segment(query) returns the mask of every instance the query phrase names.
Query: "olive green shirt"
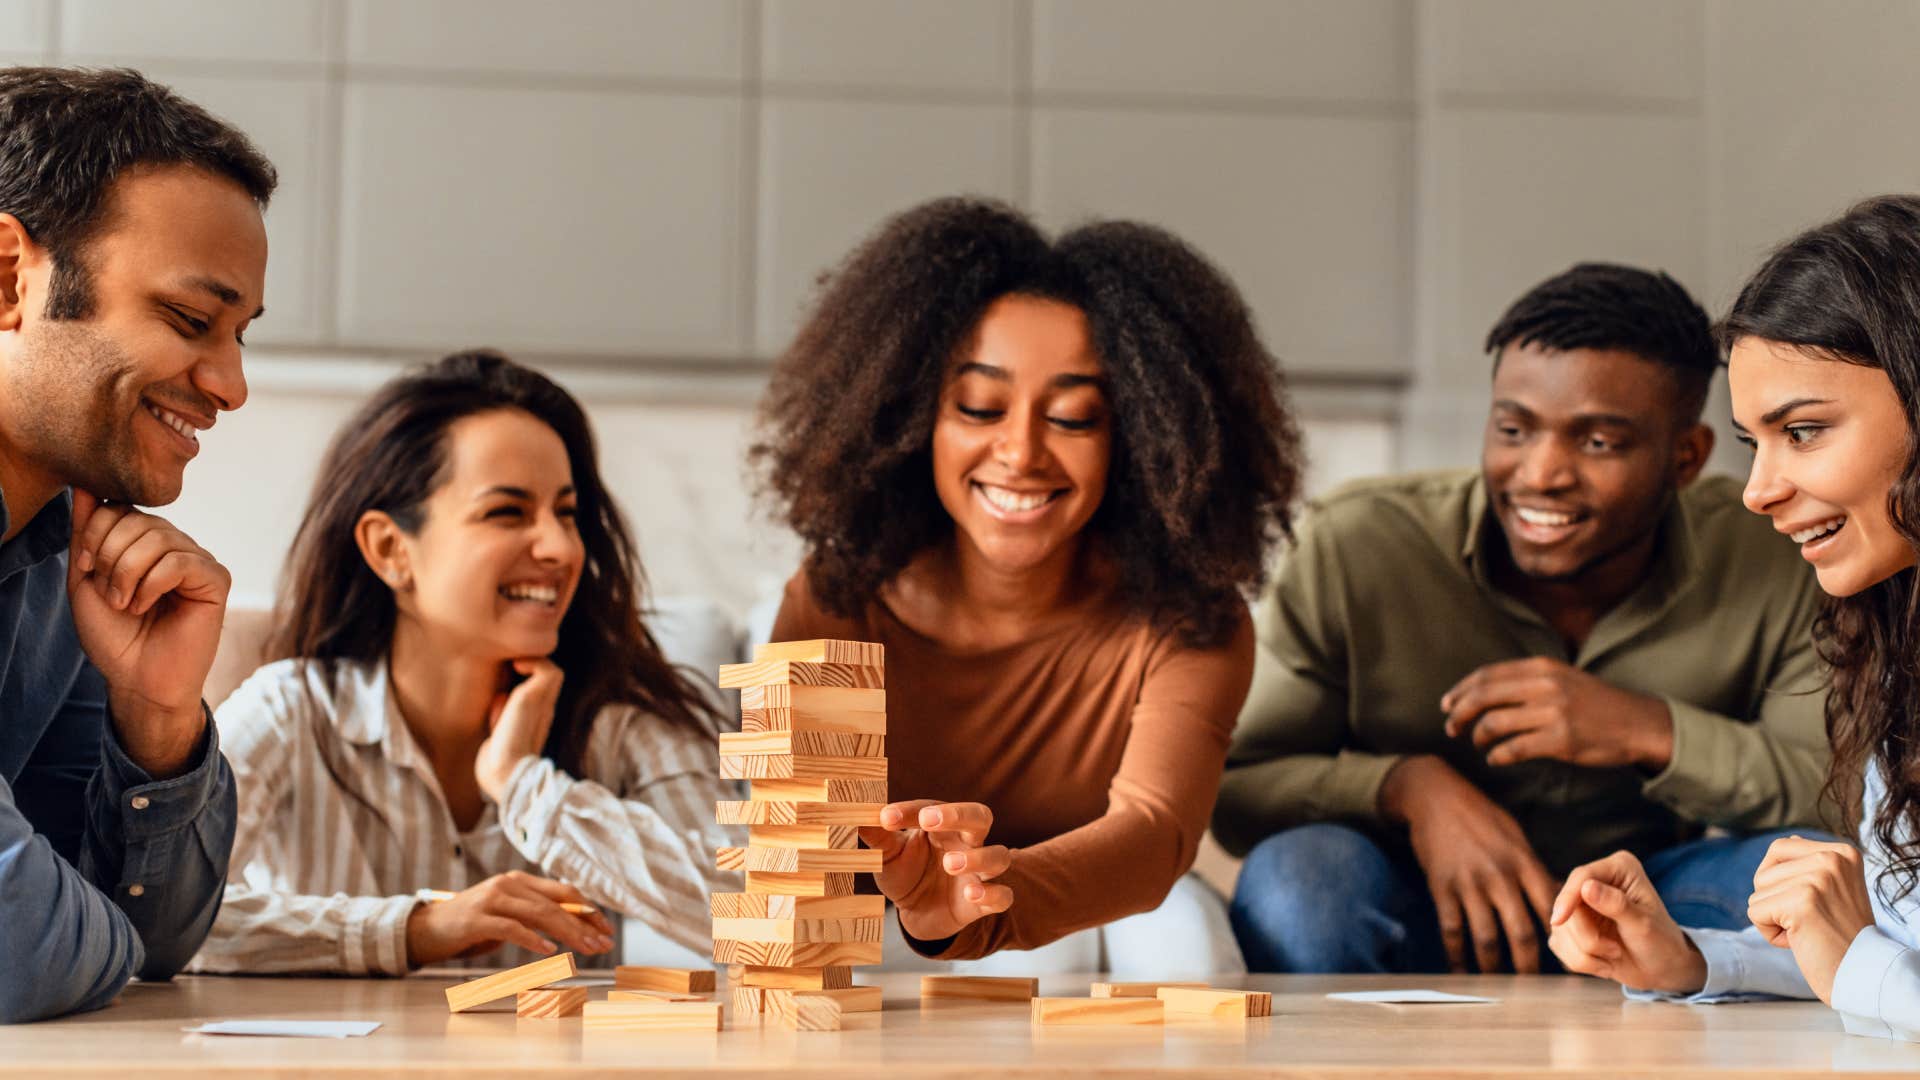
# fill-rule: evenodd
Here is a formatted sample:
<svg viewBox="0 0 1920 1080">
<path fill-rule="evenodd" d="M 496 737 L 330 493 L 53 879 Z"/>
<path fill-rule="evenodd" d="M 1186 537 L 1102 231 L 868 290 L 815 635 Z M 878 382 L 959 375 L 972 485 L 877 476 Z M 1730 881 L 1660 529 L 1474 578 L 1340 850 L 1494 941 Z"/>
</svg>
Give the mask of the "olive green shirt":
<svg viewBox="0 0 1920 1080">
<path fill-rule="evenodd" d="M 1316 502 L 1255 615 L 1259 642 L 1253 684 L 1238 721 L 1212 827 L 1225 848 L 1240 855 L 1277 830 L 1326 820 L 1384 828 L 1377 800 L 1384 777 L 1402 755 L 1437 754 L 1515 816 L 1542 861 L 1557 874 L 1622 847 L 1644 855 L 1696 836 L 1707 824 L 1751 830 L 1814 824 L 1828 754 L 1823 721 L 1824 683 L 1810 635 L 1821 598 L 1813 575 L 1795 547 L 1741 505 L 1739 484 L 1727 477 L 1707 477 L 1684 489 L 1665 516 L 1648 579 L 1599 620 L 1575 656 L 1539 613 L 1490 585 L 1483 536 L 1497 530 L 1478 471 L 1447 471 L 1359 482 Z M 1666 700 L 1673 719 L 1673 760 L 1655 776 L 1633 767 L 1593 769 L 1545 759 L 1492 768 L 1467 737 L 1448 738 L 1439 699 L 1461 678 L 1485 664 L 1534 656 L 1555 657 L 1621 688 Z"/>
</svg>

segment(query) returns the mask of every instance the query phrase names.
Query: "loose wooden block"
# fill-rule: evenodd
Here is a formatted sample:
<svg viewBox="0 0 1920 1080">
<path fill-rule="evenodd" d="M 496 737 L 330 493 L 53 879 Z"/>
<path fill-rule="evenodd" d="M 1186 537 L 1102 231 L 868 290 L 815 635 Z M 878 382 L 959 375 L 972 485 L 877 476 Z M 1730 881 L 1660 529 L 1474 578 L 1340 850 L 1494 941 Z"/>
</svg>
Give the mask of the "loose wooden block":
<svg viewBox="0 0 1920 1080">
<path fill-rule="evenodd" d="M 1117 1025 L 1160 1024 L 1164 1022 L 1164 1003 L 1156 998 L 1117 998 L 1107 999 L 1034 997 L 1031 1003 L 1031 1021 L 1037 1025 Z"/>
<path fill-rule="evenodd" d="M 884 645 L 875 643 L 830 639 L 809 640 L 765 643 L 756 646 L 754 657 L 756 661 L 787 660 L 814 663 L 844 663 L 875 667 L 884 667 Z"/>
<path fill-rule="evenodd" d="M 522 1019 L 552 1019 L 579 1016 L 588 998 L 588 989 L 584 987 L 547 987 L 519 991 L 516 996 L 516 1016 Z"/>
<path fill-rule="evenodd" d="M 716 821 L 722 825 L 803 826 L 839 825 L 853 827 L 879 825 L 883 803 L 839 803 L 821 802 L 728 801 L 716 803 Z"/>
<path fill-rule="evenodd" d="M 787 848 L 802 850 L 856 850 L 859 843 L 859 830 L 854 826 L 799 825 L 756 825 L 749 828 L 748 847 Z"/>
<path fill-rule="evenodd" d="M 721 665 L 718 686 L 722 689 L 730 689 L 769 685 L 800 685 L 882 689 L 884 685 L 884 668 L 877 666 L 785 660 L 759 660 L 750 663 Z"/>
<path fill-rule="evenodd" d="M 852 966 L 880 963 L 882 956 L 881 942 L 762 942 L 715 939 L 712 957 L 719 962 L 737 962 L 756 966 L 797 967 Z"/>
<path fill-rule="evenodd" d="M 957 999 L 983 1001 L 1027 1002 L 1037 995 L 1038 983 L 1037 978 L 926 975 L 921 978 L 920 993 L 921 999 Z"/>
<path fill-rule="evenodd" d="M 1235 990 L 1230 992 L 1244 995 L 1248 1001 L 1247 1014 L 1250 1018 L 1272 1017 L 1272 997 L 1271 992 Z"/>
<path fill-rule="evenodd" d="M 1226 1020 L 1245 1020 L 1251 1015 L 1249 997 L 1243 992 L 1193 988 L 1163 987 L 1156 992 L 1157 999 L 1163 1003 L 1167 1014 Z"/>
<path fill-rule="evenodd" d="M 868 779 L 884 782 L 888 774 L 886 758 L 810 755 L 743 755 L 722 753 L 719 760 L 721 777 L 728 779 L 792 779 L 801 780 Z"/>
<path fill-rule="evenodd" d="M 831 779 L 816 780 L 756 778 L 750 786 L 749 800 L 755 802 L 794 802 L 848 804 L 885 804 L 888 798 L 887 785 L 884 780 Z"/>
<path fill-rule="evenodd" d="M 716 918 L 841 919 L 882 918 L 885 912 L 885 897 L 878 895 L 864 895 L 821 897 L 806 897 L 786 895 L 736 893 L 715 893 L 710 898 L 710 914 Z"/>
<path fill-rule="evenodd" d="M 727 732 L 719 735 L 719 750 L 722 755 L 885 757 L 885 735 L 800 731 L 762 731 L 758 732 Z"/>
<path fill-rule="evenodd" d="M 615 967 L 615 986 L 622 989 L 651 990 L 688 994 L 713 992 L 716 985 L 715 971 L 708 969 L 689 969 L 628 965 Z"/>
<path fill-rule="evenodd" d="M 722 871 L 764 871 L 795 874 L 826 873 L 875 873 L 882 867 L 882 853 L 876 849 L 853 849 L 847 850 L 750 847 L 729 847 L 717 849 L 716 868 Z"/>
<path fill-rule="evenodd" d="M 445 992 L 450 1011 L 456 1013 L 503 998 L 513 997 L 523 990 L 539 988 L 572 976 L 576 973 L 574 957 L 571 952 L 563 952 L 518 967 L 499 972 L 447 988 Z"/>
<path fill-rule="evenodd" d="M 730 1000 L 736 1018 L 763 1013 L 765 1009 L 765 996 L 767 991 L 759 987 L 737 986 L 730 990 Z"/>
<path fill-rule="evenodd" d="M 1141 997 L 1152 998 L 1156 996 L 1158 990 L 1164 987 L 1187 989 L 1206 989 L 1208 984 L 1201 982 L 1147 982 L 1096 982 L 1091 985 L 1090 996 L 1097 998 Z"/>
<path fill-rule="evenodd" d="M 818 716 L 831 713 L 859 713 L 882 714 L 886 713 L 886 693 L 885 689 L 826 686 L 766 685 L 741 688 L 741 706 L 743 710 L 790 709 Z"/>
<path fill-rule="evenodd" d="M 840 897 L 854 895 L 854 873 L 793 873 L 748 870 L 745 875 L 745 891 L 750 894 L 769 894 L 811 897 Z"/>
<path fill-rule="evenodd" d="M 882 920 L 878 918 L 821 919 L 762 918 L 715 918 L 712 922 L 712 933 L 715 938 L 762 942 L 877 942 L 881 940 Z"/>
<path fill-rule="evenodd" d="M 800 707 L 768 707 L 743 709 L 741 715 L 741 731 L 746 732 L 784 731 L 836 733 L 885 736 L 887 720 L 886 712 L 837 709 L 808 705 Z"/>
<path fill-rule="evenodd" d="M 851 987 L 851 968 L 843 965 L 810 967 L 770 966 L 744 966 L 740 981 L 745 986 L 768 989 L 803 990 L 841 989 Z"/>
<path fill-rule="evenodd" d="M 601 1001 L 586 1003 L 583 1012 L 583 1028 L 596 1031 L 657 1031 L 680 1030 L 719 1031 L 722 1025 L 722 1005 L 717 1002 L 631 1002 Z"/>
<path fill-rule="evenodd" d="M 696 993 L 680 993 L 668 991 L 621 989 L 607 990 L 606 1001 L 654 1002 L 671 1002 L 704 1001 L 709 1000 L 709 995 Z"/>
<path fill-rule="evenodd" d="M 882 1011 L 882 993 L 879 987 L 850 987 L 836 990 L 810 991 L 766 990 L 766 1011 L 776 1016 L 783 1025 L 802 1031 L 839 1030 L 842 1016 L 855 1013 Z"/>
</svg>

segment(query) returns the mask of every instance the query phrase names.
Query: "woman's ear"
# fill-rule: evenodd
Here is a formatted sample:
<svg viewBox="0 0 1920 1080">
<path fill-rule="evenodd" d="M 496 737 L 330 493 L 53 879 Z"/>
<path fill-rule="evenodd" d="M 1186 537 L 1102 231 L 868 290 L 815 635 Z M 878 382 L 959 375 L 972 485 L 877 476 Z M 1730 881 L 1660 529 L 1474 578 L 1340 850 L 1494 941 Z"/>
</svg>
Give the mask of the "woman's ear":
<svg viewBox="0 0 1920 1080">
<path fill-rule="evenodd" d="M 411 590 L 413 582 L 406 534 L 385 511 L 369 510 L 362 514 L 356 524 L 354 534 L 356 543 L 368 567 L 397 594 L 403 594 Z"/>
</svg>

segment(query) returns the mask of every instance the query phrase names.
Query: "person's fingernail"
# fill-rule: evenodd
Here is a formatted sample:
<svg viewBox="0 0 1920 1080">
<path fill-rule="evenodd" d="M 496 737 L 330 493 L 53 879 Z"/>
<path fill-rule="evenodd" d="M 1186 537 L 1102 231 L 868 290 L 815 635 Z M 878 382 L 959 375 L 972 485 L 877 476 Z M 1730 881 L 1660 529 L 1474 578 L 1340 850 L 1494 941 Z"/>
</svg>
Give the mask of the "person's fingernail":
<svg viewBox="0 0 1920 1080">
<path fill-rule="evenodd" d="M 595 951 L 602 952 L 612 949 L 613 943 L 609 938 L 599 935 L 595 935 L 592 940 L 592 944 Z"/>
<path fill-rule="evenodd" d="M 551 942 L 541 938 L 539 944 L 543 953 L 551 954 L 556 950 L 556 946 Z"/>
<path fill-rule="evenodd" d="M 79 569 L 83 574 L 91 571 L 93 564 L 93 557 L 90 551 L 86 549 L 82 549 L 77 553 L 76 560 Z"/>
<path fill-rule="evenodd" d="M 963 853 L 957 852 L 949 852 L 943 856 L 943 864 L 948 873 L 957 873 L 965 868 L 965 857 Z"/>
<path fill-rule="evenodd" d="M 967 898 L 971 901 L 978 902 L 984 898 L 985 892 L 984 887 L 977 885 L 969 885 L 966 890 Z"/>
<path fill-rule="evenodd" d="M 921 823 L 924 828 L 938 828 L 942 823 L 942 815 L 939 810 L 930 808 L 922 812 Z"/>
<path fill-rule="evenodd" d="M 108 592 L 108 598 L 110 603 L 113 607 L 118 608 L 123 606 L 123 596 L 121 590 L 116 586 L 110 586 Z"/>
</svg>

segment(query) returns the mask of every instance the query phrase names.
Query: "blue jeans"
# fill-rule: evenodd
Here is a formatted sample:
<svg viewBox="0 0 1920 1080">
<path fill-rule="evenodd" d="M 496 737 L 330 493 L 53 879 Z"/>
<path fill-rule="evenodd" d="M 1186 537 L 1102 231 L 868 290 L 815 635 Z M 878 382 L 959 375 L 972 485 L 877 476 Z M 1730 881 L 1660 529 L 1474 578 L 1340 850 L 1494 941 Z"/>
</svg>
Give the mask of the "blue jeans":
<svg viewBox="0 0 1920 1080">
<path fill-rule="evenodd" d="M 1285 973 L 1446 973 L 1450 968 L 1430 892 L 1421 869 L 1410 856 L 1390 854 L 1364 833 L 1340 824 L 1314 824 L 1277 833 L 1255 847 L 1243 864 L 1230 908 L 1231 922 L 1250 971 Z M 1644 862 L 1649 877 L 1676 921 L 1692 928 L 1740 929 L 1748 925 L 1746 907 L 1753 876 L 1773 839 L 1793 834 L 1787 831 L 1687 842 L 1659 852 Z M 1561 971 L 1540 933 L 1542 971 Z M 1819 835 L 1802 828 L 1800 836 Z"/>
</svg>

